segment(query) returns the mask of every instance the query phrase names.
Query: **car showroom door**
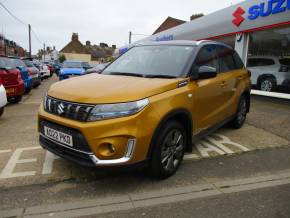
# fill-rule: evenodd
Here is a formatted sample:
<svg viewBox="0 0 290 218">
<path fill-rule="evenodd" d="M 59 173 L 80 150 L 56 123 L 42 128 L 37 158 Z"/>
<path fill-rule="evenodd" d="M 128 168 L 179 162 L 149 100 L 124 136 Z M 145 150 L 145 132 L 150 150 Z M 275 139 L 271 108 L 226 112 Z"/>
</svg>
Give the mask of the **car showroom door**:
<svg viewBox="0 0 290 218">
<path fill-rule="evenodd" d="M 216 77 L 205 79 L 198 79 L 195 81 L 196 85 L 196 90 L 194 96 L 195 103 L 193 106 L 193 116 L 195 120 L 197 127 L 197 132 L 202 131 L 216 124 L 222 120 L 224 109 L 225 100 L 223 91 L 222 87 L 223 83 L 223 79 L 218 74 Z M 212 67 L 218 69 L 218 61 L 216 49 L 216 45 L 206 45 L 201 48 L 197 56 L 193 66 L 193 73 L 197 74 L 200 67 L 205 66 Z"/>
</svg>

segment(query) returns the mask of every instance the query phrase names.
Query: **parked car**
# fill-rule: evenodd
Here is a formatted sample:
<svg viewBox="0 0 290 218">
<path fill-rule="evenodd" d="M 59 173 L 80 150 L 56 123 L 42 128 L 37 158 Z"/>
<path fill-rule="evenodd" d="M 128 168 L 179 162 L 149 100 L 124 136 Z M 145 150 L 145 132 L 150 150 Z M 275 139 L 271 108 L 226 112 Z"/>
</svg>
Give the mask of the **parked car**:
<svg viewBox="0 0 290 218">
<path fill-rule="evenodd" d="M 31 90 L 33 85 L 32 80 L 32 76 L 31 76 L 29 71 L 25 64 L 20 58 L 16 57 L 10 57 L 10 58 L 13 62 L 16 67 L 20 70 L 22 78 L 24 82 L 25 88 L 25 93 L 29 93 Z"/>
<path fill-rule="evenodd" d="M 62 68 L 60 70 L 59 76 L 59 80 L 67 79 L 72 77 L 84 75 L 86 70 L 87 70 L 91 67 L 88 62 L 78 61 L 65 61 L 63 64 Z"/>
<path fill-rule="evenodd" d="M 106 63 L 101 63 L 92 68 L 91 68 L 87 70 L 86 70 L 85 74 L 96 73 L 101 73 L 104 69 L 110 62 Z"/>
<path fill-rule="evenodd" d="M 22 98 L 23 93 L 24 95 L 25 89 L 24 82 L 21 76 L 21 73 L 19 69 L 18 70 L 12 61 L 12 60 L 5 56 L 0 56 L 0 76 L 1 82 L 5 88 L 8 101 L 11 103 L 15 103 L 19 102 Z"/>
<path fill-rule="evenodd" d="M 43 64 L 40 64 L 40 68 L 41 78 L 42 80 L 45 79 L 49 78 L 51 74 L 49 69 L 47 65 Z"/>
<path fill-rule="evenodd" d="M 46 61 L 42 63 L 46 65 L 47 65 L 48 68 L 50 72 L 50 76 L 51 78 L 54 72 L 55 74 L 55 70 L 52 63 L 47 61 Z"/>
<path fill-rule="evenodd" d="M 7 101 L 6 92 L 4 87 L 2 83 L 1 74 L 0 77 L 0 117 L 2 116 L 4 112 L 4 108 L 7 103 Z M 1 68 L 0 70 L 1 72 Z M 1 59 L 1 56 L 0 58 Z M 0 61 L 1 63 L 1 60 Z"/>
<path fill-rule="evenodd" d="M 264 91 L 268 91 L 268 92 L 277 90 L 278 87 L 284 90 L 290 90 L 290 58 L 282 58 L 267 56 L 253 56 L 248 59 L 248 68 L 252 73 L 251 80 L 253 85 L 257 86 L 260 90 Z"/>
<path fill-rule="evenodd" d="M 35 66 L 31 60 L 30 58 L 24 58 L 22 59 L 26 66 L 32 78 L 32 84 L 33 88 L 34 88 L 38 87 L 41 83 L 41 76 L 40 72 L 36 66 L 35 68 Z"/>
<path fill-rule="evenodd" d="M 59 63 L 54 63 L 56 64 L 53 64 L 55 74 L 58 76 L 61 68 L 63 66 Z"/>
<path fill-rule="evenodd" d="M 57 83 L 51 86 L 39 110 L 39 120 L 40 142 L 41 146 L 57 155 L 85 166 L 125 166 L 139 164 L 147 164 L 152 174 L 159 178 L 165 178 L 174 174 L 181 164 L 185 151 L 191 151 L 193 143 L 225 124 L 229 122 L 233 128 L 240 128 L 244 124 L 250 105 L 250 74 L 243 64 L 235 50 L 225 44 L 208 41 L 168 41 L 138 45 L 132 48 L 113 62 L 100 74 L 89 74 L 77 79 L 71 79 Z"/>
</svg>

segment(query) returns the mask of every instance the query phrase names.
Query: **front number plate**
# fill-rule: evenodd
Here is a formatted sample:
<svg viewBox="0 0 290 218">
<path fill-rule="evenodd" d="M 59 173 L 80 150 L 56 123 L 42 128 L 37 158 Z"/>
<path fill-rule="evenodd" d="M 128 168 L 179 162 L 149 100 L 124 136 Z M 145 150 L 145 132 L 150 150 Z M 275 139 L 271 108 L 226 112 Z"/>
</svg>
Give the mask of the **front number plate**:
<svg viewBox="0 0 290 218">
<path fill-rule="evenodd" d="M 63 144 L 67 145 L 71 147 L 73 147 L 73 141 L 72 136 L 61 132 L 50 128 L 45 126 L 44 127 L 44 132 L 45 136 Z"/>
</svg>

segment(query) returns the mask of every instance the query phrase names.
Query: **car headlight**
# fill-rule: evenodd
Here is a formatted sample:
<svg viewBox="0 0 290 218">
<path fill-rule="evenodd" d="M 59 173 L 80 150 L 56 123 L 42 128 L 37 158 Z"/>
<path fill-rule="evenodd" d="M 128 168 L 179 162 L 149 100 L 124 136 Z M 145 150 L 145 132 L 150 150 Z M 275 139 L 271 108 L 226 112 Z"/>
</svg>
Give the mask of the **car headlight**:
<svg viewBox="0 0 290 218">
<path fill-rule="evenodd" d="M 147 99 L 143 99 L 138 101 L 133 102 L 110 104 L 96 105 L 92 110 L 89 116 L 88 121 L 96 121 L 100 120 L 116 118 L 120 117 L 129 116 L 137 113 L 143 109 L 149 104 L 149 100 Z"/>
</svg>

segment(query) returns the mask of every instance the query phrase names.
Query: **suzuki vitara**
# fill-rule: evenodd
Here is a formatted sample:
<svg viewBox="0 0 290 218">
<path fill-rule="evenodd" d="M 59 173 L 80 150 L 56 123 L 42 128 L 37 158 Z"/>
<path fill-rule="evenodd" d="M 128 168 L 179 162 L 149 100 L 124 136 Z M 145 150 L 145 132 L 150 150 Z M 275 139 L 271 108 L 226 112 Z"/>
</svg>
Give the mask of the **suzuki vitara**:
<svg viewBox="0 0 290 218">
<path fill-rule="evenodd" d="M 160 178 L 165 178 L 174 174 L 181 164 L 185 151 L 190 151 L 195 141 L 227 123 L 235 128 L 239 128 L 244 124 L 250 105 L 250 74 L 245 68 L 239 56 L 233 49 L 226 45 L 210 41 L 171 41 L 169 42 L 156 42 L 134 46 L 105 68 L 101 74 L 91 74 L 55 83 L 50 88 L 39 110 L 39 121 L 40 143 L 44 148 L 64 158 L 86 166 L 125 166 L 146 163 L 153 175 Z"/>
</svg>

